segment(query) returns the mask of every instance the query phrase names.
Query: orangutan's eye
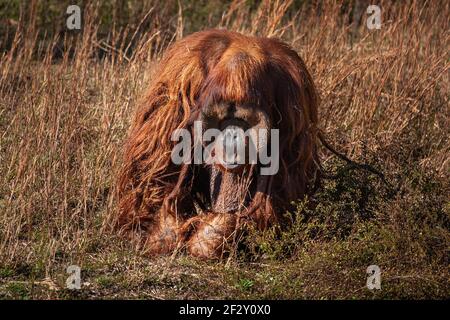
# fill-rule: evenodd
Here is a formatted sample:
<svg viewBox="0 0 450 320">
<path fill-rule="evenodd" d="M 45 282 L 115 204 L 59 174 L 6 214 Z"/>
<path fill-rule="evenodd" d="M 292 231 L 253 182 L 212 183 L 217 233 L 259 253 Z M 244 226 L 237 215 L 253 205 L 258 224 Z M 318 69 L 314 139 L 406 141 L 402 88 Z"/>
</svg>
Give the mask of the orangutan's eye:
<svg viewBox="0 0 450 320">
<path fill-rule="evenodd" d="M 248 122 L 243 119 L 239 118 L 227 118 L 219 122 L 219 130 L 225 130 L 226 128 L 233 127 L 237 127 L 243 129 L 244 131 L 248 129 L 250 126 Z"/>
</svg>

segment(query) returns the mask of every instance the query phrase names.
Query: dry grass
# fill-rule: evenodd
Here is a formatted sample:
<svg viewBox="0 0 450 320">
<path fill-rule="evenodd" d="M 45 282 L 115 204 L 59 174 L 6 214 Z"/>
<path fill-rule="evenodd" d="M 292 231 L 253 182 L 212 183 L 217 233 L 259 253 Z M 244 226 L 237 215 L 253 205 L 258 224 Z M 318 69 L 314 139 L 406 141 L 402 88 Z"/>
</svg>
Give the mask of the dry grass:
<svg viewBox="0 0 450 320">
<path fill-rule="evenodd" d="M 282 233 L 250 234 L 251 244 L 236 259 L 226 262 L 202 262 L 186 257 L 148 259 L 109 231 L 108 220 L 116 205 L 113 195 L 114 181 L 121 158 L 121 146 L 133 114 L 136 101 L 150 79 L 153 65 L 168 44 L 188 31 L 189 20 L 174 0 L 177 15 L 173 16 L 156 5 L 145 7 L 141 22 L 129 29 L 113 30 L 106 36 L 101 36 L 95 5 L 86 7 L 83 32 L 79 34 L 64 33 L 51 39 L 42 38 L 32 19 L 19 20 L 13 43 L 0 57 L 0 298 L 314 298 L 448 298 L 450 294 L 449 271 L 450 218 L 449 187 L 449 83 L 449 29 L 450 4 L 446 1 L 382 3 L 382 26 L 380 30 L 368 30 L 365 25 L 365 6 L 361 5 L 362 23 L 349 23 L 350 6 L 328 1 L 318 5 L 300 5 L 291 1 L 263 1 L 255 8 L 244 1 L 232 1 L 223 15 L 205 28 L 220 26 L 250 34 L 280 37 L 292 45 L 304 59 L 315 80 L 321 96 L 321 126 L 333 143 L 353 159 L 371 163 L 383 171 L 397 192 L 390 192 L 373 176 L 347 168 L 324 151 L 324 167 L 339 178 L 326 181 L 316 197 L 319 205 L 312 213 L 301 203 L 292 229 Z M 65 268 L 72 263 L 82 267 L 83 290 L 65 290 Z M 382 268 L 382 290 L 374 293 L 365 288 L 365 268 L 372 263 Z M 169 24 L 147 23 L 149 17 Z M 26 16 L 37 15 L 32 6 Z"/>
</svg>

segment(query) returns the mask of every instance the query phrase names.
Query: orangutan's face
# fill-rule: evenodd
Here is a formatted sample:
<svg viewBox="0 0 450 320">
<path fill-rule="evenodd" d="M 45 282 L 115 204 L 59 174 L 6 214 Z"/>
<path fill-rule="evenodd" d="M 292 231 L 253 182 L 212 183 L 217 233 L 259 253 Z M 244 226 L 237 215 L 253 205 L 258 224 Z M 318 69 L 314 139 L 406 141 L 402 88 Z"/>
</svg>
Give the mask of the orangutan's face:
<svg viewBox="0 0 450 320">
<path fill-rule="evenodd" d="M 270 122 L 267 113 L 257 106 L 227 102 L 210 105 L 203 109 L 199 117 L 204 132 L 211 129 L 216 129 L 222 133 L 221 138 L 210 141 L 208 146 L 204 142 L 204 147 L 210 148 L 210 153 L 221 160 L 215 163 L 202 165 L 201 174 L 203 185 L 202 193 L 209 203 L 211 212 L 226 213 L 239 211 L 249 203 L 256 190 L 259 160 L 251 158 L 252 152 L 257 155 L 259 151 L 267 148 L 267 135 L 263 137 L 259 132 L 270 132 Z M 256 133 L 256 139 L 252 139 L 249 133 Z M 232 150 L 232 153 L 226 151 Z M 237 152 L 240 150 L 245 152 Z"/>
</svg>

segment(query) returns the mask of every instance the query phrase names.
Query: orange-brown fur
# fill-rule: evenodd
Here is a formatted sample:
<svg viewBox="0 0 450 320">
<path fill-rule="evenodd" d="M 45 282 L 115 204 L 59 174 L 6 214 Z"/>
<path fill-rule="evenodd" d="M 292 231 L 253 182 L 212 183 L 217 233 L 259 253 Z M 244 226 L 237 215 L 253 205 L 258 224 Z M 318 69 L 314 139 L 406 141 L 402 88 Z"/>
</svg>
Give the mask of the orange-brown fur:
<svg viewBox="0 0 450 320">
<path fill-rule="evenodd" d="M 313 82 L 303 62 L 294 50 L 279 40 L 244 36 L 238 33 L 219 30 L 212 30 L 193 34 L 175 43 L 168 49 L 150 86 L 142 100 L 125 146 L 124 161 L 118 184 L 119 206 L 118 223 L 123 230 L 143 230 L 146 235 L 146 248 L 151 254 L 168 253 L 185 246 L 192 255 L 207 257 L 220 255 L 231 235 L 237 230 L 243 221 L 251 221 L 263 229 L 277 221 L 293 200 L 298 199 L 310 191 L 317 175 L 318 161 L 316 146 L 317 136 L 317 96 Z M 173 165 L 170 156 L 174 144 L 169 137 L 176 128 L 190 128 L 200 109 L 206 105 L 221 100 L 258 106 L 270 115 L 271 127 L 280 129 L 280 169 L 276 175 L 260 178 L 257 191 L 248 207 L 235 214 L 208 212 L 197 214 L 192 194 L 195 172 L 190 165 Z M 204 230 L 212 226 L 215 230 L 211 239 L 203 235 Z"/>
</svg>

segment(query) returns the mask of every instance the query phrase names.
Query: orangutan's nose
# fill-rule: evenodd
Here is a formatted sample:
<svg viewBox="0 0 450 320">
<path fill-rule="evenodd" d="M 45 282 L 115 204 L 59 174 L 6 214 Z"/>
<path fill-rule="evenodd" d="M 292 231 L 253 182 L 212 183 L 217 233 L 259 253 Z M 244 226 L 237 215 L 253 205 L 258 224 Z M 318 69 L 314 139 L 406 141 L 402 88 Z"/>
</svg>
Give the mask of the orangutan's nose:
<svg viewBox="0 0 450 320">
<path fill-rule="evenodd" d="M 217 145 L 218 150 L 216 152 L 221 165 L 226 169 L 234 169 L 241 165 L 245 164 L 246 153 L 246 140 L 244 131 L 241 126 L 233 125 L 228 125 L 222 132 L 221 136 L 219 137 L 220 141 Z"/>
</svg>

